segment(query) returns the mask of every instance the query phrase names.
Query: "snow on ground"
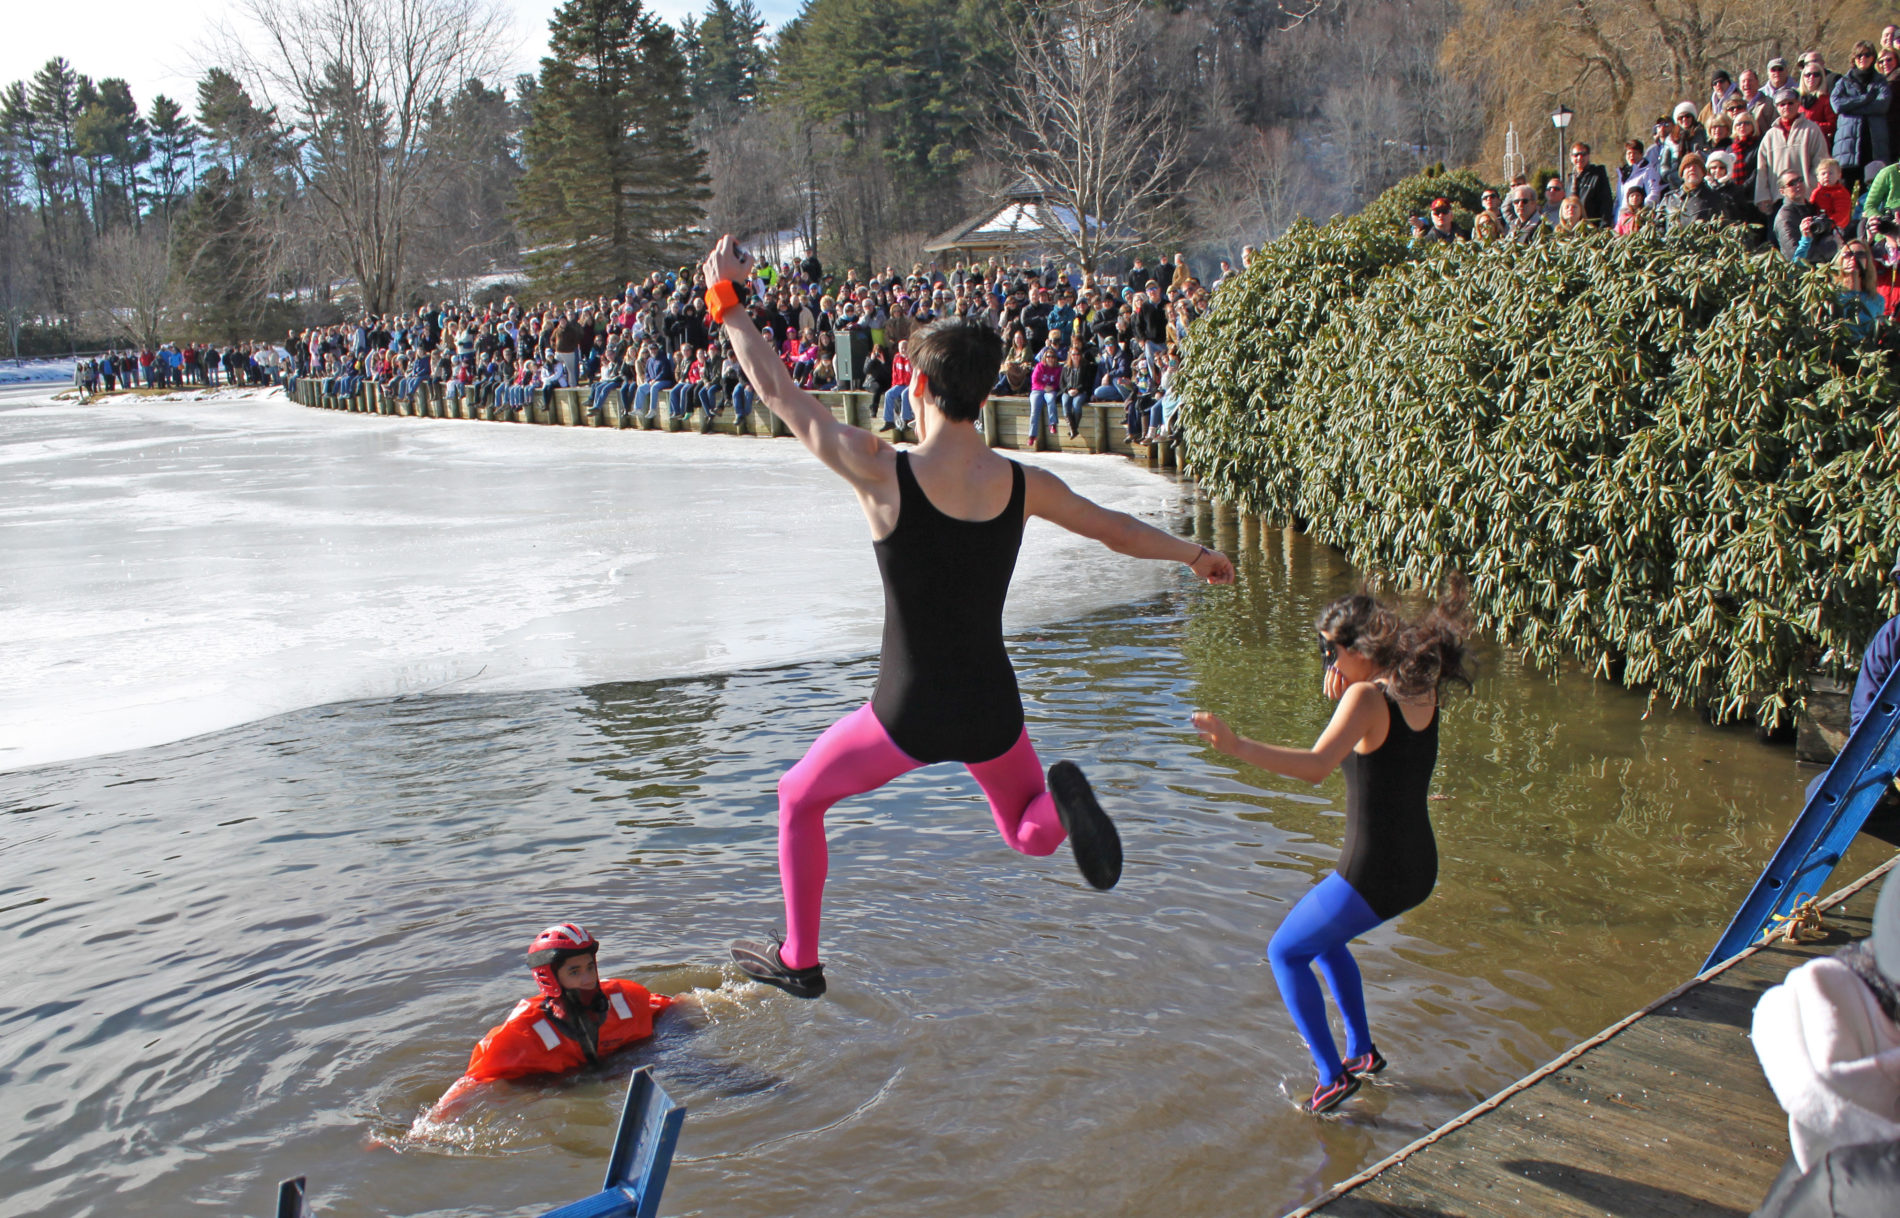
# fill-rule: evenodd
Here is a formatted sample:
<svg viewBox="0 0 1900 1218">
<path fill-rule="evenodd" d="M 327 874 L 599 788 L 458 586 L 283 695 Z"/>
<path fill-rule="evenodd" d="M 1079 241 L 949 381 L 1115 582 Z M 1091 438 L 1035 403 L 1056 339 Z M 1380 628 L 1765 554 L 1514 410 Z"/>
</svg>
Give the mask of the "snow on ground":
<svg viewBox="0 0 1900 1218">
<path fill-rule="evenodd" d="M 71 384 L 76 363 L 71 357 L 50 359 L 21 361 L 0 360 L 0 385 L 55 383 Z"/>
<path fill-rule="evenodd" d="M 9 645 L 0 649 L 0 770 L 161 743 L 316 704 L 421 691 L 557 688 L 740 670 L 876 651 L 883 609 L 869 536 L 850 490 L 791 440 L 392 418 L 303 409 L 270 390 L 221 390 L 158 396 L 116 395 L 81 406 L 39 389 L 0 393 L 0 610 Z M 1125 602 L 1170 585 L 1178 573 L 1166 564 L 1135 562 L 1036 520 L 1029 525 L 1008 608 L 1012 631 Z M 1103 503 L 1161 520 L 1181 506 L 1176 485 L 1122 459 L 1052 454 L 1029 457 Z"/>
</svg>

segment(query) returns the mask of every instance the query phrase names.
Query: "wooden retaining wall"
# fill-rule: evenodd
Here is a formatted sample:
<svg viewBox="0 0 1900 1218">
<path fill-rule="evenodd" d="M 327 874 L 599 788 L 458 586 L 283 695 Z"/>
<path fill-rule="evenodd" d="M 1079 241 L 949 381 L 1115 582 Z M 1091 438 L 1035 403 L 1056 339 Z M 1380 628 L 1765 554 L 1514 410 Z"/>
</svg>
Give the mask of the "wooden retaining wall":
<svg viewBox="0 0 1900 1218">
<path fill-rule="evenodd" d="M 791 433 L 763 402 L 757 402 L 743 429 L 727 408 L 709 421 L 697 407 L 683 419 L 672 418 L 663 402 L 645 419 L 623 409 L 618 391 L 607 395 L 600 418 L 589 415 L 590 388 L 555 390 L 551 396 L 537 392 L 530 407 L 475 406 L 468 396 L 446 401 L 437 385 L 424 385 L 412 400 L 398 399 L 369 382 L 347 399 L 324 394 L 322 378 L 300 378 L 289 396 L 308 407 L 390 416 L 493 421 L 543 425 L 755 435 L 765 437 L 787 437 Z M 1036 451 L 1123 455 L 1156 468 L 1174 470 L 1177 461 L 1173 445 L 1130 443 L 1123 425 L 1124 407 L 1118 402 L 1087 406 L 1077 436 L 1070 439 L 1063 424 L 1053 437 L 1047 428 L 1035 446 Z M 993 448 L 1020 450 L 1027 448 L 1031 405 L 1027 397 L 993 397 L 984 405 L 982 427 Z M 863 391 L 821 391 L 813 394 L 842 421 L 871 431 L 881 425 L 881 406 Z M 914 433 L 905 428 L 898 436 L 915 441 Z"/>
</svg>

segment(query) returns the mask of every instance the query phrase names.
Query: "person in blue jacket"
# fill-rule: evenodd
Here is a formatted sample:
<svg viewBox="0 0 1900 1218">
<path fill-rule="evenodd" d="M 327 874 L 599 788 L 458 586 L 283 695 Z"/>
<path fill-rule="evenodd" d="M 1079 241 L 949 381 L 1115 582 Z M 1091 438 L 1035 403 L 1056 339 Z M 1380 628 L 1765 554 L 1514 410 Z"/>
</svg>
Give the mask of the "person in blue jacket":
<svg viewBox="0 0 1900 1218">
<path fill-rule="evenodd" d="M 1900 658 L 1900 615 L 1890 619 L 1878 629 L 1865 650 L 1850 705 L 1849 736 L 1857 729 Z M 1869 815 L 1860 832 L 1900 847 L 1900 795 L 1890 788 Z M 1808 784 L 1806 795 L 1809 801 L 1826 775 L 1825 770 Z M 1897 555 L 1889 574 L 1893 582 L 1900 583 L 1900 555 Z"/>
</svg>

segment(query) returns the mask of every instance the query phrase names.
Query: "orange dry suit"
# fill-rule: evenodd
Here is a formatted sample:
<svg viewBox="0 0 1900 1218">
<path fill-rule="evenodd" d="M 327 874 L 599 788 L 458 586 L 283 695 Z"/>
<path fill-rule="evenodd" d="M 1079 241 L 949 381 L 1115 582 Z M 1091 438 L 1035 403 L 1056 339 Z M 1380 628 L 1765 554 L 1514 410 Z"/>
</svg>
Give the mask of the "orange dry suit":
<svg viewBox="0 0 1900 1218">
<path fill-rule="evenodd" d="M 601 979 L 598 1024 L 569 1017 L 565 1001 L 541 997 L 521 1000 L 503 1024 L 491 1029 L 474 1048 L 466 1072 L 435 1105 L 437 1114 L 468 1089 L 485 1082 L 541 1074 L 559 1074 L 601 1059 L 652 1034 L 654 1017 L 675 1002 L 670 996 L 652 994 L 635 982 L 617 979 Z"/>
</svg>

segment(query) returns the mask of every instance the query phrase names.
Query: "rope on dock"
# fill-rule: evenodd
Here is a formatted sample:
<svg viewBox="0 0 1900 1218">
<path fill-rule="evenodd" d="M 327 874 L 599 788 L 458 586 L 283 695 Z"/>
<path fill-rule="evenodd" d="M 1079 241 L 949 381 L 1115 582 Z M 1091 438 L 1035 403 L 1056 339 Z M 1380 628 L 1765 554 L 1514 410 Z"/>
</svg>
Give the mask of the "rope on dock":
<svg viewBox="0 0 1900 1218">
<path fill-rule="evenodd" d="M 1367 1183 L 1432 1144 L 1502 1106 L 1508 1100 L 1555 1073 L 1622 1032 L 1630 1026 L 1769 946 L 1768 942 L 1759 943 L 1705 971 L 1576 1046 L 1550 1062 L 1424 1136 L 1333 1187 L 1319 1197 L 1286 1214 L 1283 1218 L 1309 1218 L 1324 1206 Z M 1864 876 L 1820 901 L 1815 913 L 1839 905 L 1892 870 L 1900 861 L 1900 853 Z"/>
</svg>

